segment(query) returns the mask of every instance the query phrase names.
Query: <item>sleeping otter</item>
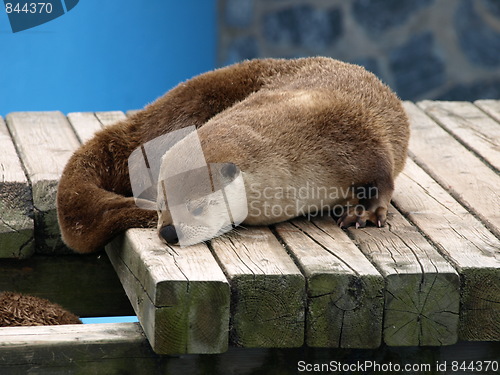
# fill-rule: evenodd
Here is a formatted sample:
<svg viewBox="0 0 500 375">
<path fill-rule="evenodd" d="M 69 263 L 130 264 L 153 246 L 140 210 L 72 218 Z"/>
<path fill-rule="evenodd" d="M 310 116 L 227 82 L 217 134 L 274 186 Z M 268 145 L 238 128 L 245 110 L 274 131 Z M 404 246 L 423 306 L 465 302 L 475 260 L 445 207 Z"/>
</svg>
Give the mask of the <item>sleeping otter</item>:
<svg viewBox="0 0 500 375">
<path fill-rule="evenodd" d="M 354 225 L 363 227 L 368 220 L 381 227 L 385 223 L 387 210 L 394 187 L 394 179 L 404 166 L 408 146 L 409 124 L 401 103 L 395 94 L 372 74 L 360 67 L 328 58 L 317 57 L 292 60 L 276 59 L 252 60 L 206 73 L 181 84 L 137 114 L 102 131 L 76 151 L 68 163 L 60 180 L 57 199 L 59 221 L 64 242 L 76 251 L 84 253 L 98 250 L 117 234 L 129 228 L 158 226 L 160 236 L 171 244 L 191 236 L 185 245 L 211 237 L 226 223 L 216 223 L 222 202 L 227 206 L 230 202 L 243 201 L 234 211 L 239 215 L 246 213 L 241 223 L 252 225 L 275 223 L 317 210 L 324 211 L 340 204 L 347 204 L 349 208 L 340 214 L 338 223 L 343 227 Z M 171 147 L 163 156 L 158 178 L 158 212 L 137 206 L 132 194 L 128 165 L 128 159 L 134 150 L 155 138 L 189 126 L 195 126 L 197 131 Z M 201 194 L 196 178 L 178 174 L 173 189 L 167 194 L 165 184 L 174 169 L 191 171 L 193 150 L 195 144 L 200 144 L 207 165 L 221 165 L 208 174 L 210 182 L 217 178 L 229 189 L 224 196 L 224 201 L 206 198 L 210 189 Z M 173 217 L 168 194 L 184 199 L 187 212 L 202 221 L 187 224 Z M 338 193 L 359 191 L 360 187 L 374 189 L 375 193 L 362 195 Z M 335 190 L 338 194 L 312 194 L 311 189 L 322 192 Z M 204 227 L 209 228 L 201 237 L 190 233 L 204 233 Z M 305 197 L 297 194 L 306 189 Z M 241 182 L 236 185 L 230 184 L 237 179 Z"/>
</svg>

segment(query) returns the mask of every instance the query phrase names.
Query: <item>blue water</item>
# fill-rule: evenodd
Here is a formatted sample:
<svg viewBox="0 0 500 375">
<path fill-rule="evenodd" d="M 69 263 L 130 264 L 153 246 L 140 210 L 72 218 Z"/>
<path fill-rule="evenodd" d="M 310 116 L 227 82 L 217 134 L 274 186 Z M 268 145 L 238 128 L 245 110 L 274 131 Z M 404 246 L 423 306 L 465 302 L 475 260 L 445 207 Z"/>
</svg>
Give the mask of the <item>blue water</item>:
<svg viewBox="0 0 500 375">
<path fill-rule="evenodd" d="M 90 324 L 111 323 L 121 323 L 138 322 L 138 318 L 135 316 L 118 316 L 116 317 L 101 317 L 83 318 L 79 319 L 85 324 Z"/>
<path fill-rule="evenodd" d="M 2 2 L 0 2 L 0 117 L 12 111 L 60 110 L 65 113 L 77 111 L 125 110 L 141 108 L 180 82 L 215 67 L 215 12 L 215 0 L 190 0 L 176 1 L 154 0 L 81 0 L 72 10 L 57 19 L 28 30 L 13 34 Z"/>
</svg>

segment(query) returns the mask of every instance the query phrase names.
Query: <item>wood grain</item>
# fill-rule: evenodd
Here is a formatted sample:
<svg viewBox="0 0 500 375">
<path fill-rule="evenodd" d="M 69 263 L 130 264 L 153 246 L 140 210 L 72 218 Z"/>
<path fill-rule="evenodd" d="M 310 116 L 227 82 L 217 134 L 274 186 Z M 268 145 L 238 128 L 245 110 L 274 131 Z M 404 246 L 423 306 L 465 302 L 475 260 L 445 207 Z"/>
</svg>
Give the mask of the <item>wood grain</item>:
<svg viewBox="0 0 500 375">
<path fill-rule="evenodd" d="M 363 252 L 372 262 L 384 277 L 386 283 L 385 296 L 383 338 L 387 345 L 404 346 L 439 345 L 450 345 L 457 341 L 459 314 L 459 278 L 457 273 L 449 263 L 432 247 L 420 233 L 391 206 L 387 225 L 383 228 L 369 227 L 362 229 L 349 229 L 349 233 Z"/>
<path fill-rule="evenodd" d="M 298 219 L 276 225 L 275 229 L 307 279 L 306 344 L 311 347 L 375 348 L 381 344 L 382 326 L 384 280 L 376 269 L 330 217 L 315 219 L 311 222 L 304 219 Z"/>
<path fill-rule="evenodd" d="M 68 113 L 67 117 L 80 142 L 84 143 L 93 137 L 97 131 L 101 130 L 103 127 L 101 123 L 97 118 L 93 112 L 76 112 L 72 113 Z"/>
<path fill-rule="evenodd" d="M 474 104 L 493 118 L 498 122 L 500 123 L 500 100 L 475 100 Z"/>
<path fill-rule="evenodd" d="M 213 239 L 211 245 L 216 258 L 227 276 L 232 288 L 231 323 L 231 340 L 234 345 L 246 347 L 297 347 L 303 345 L 304 339 L 305 299 L 305 279 L 285 250 L 268 228 L 253 227 L 248 229 L 244 229 L 226 236 Z"/>
<path fill-rule="evenodd" d="M 145 373 L 154 373 L 161 359 L 156 357 L 150 348 L 138 323 L 107 323 L 99 324 L 22 327 L 8 327 L 0 328 L 0 373 L 5 374 L 26 374 L 30 373 L 43 374 L 69 374 L 82 373 L 86 374 Z"/>
<path fill-rule="evenodd" d="M 467 102 L 422 101 L 418 103 L 418 106 L 423 109 L 426 113 L 457 138 L 460 142 L 480 156 L 498 171 L 500 171 L 500 127 L 498 123 L 478 108 L 471 103 Z"/>
<path fill-rule="evenodd" d="M 118 237 L 107 246 L 106 250 L 134 308 L 144 330 L 155 352 L 161 354 L 206 353 L 219 353 L 227 350 L 228 340 L 229 308 L 230 292 L 227 280 L 207 247 L 202 244 L 184 248 L 170 248 L 160 242 L 154 229 L 130 229 L 123 235 Z"/>
<path fill-rule="evenodd" d="M 129 117 L 130 117 L 141 111 L 142 110 L 129 110 L 127 111 L 126 112 L 126 116 Z"/>
<path fill-rule="evenodd" d="M 79 145 L 78 140 L 66 118 L 61 112 L 20 112 L 7 114 L 7 124 L 28 175 L 32 188 L 34 209 L 36 252 L 48 254 L 61 253 L 70 253 L 73 252 L 63 244 L 58 226 L 55 201 L 58 182 L 64 167 L 69 158 Z"/>
<path fill-rule="evenodd" d="M 108 111 L 104 112 L 95 112 L 95 115 L 97 118 L 101 123 L 103 127 L 106 127 L 114 124 L 118 122 L 126 119 L 126 115 L 121 111 Z"/>
<path fill-rule="evenodd" d="M 417 165 L 409 159 L 405 169 L 396 181 L 396 189 L 393 200 L 397 207 L 436 245 L 439 250 L 455 267 L 459 271 L 461 278 L 461 301 L 459 335 L 462 340 L 497 340 L 500 336 L 500 241 L 478 220 L 463 207 Z"/>
<path fill-rule="evenodd" d="M 0 258 L 26 258 L 31 256 L 34 252 L 34 233 L 33 206 L 31 188 L 26 177 L 8 130 L 2 117 L 0 117 L 0 147 L 2 151 L 0 153 Z"/>
<path fill-rule="evenodd" d="M 406 101 L 404 105 L 410 119 L 412 135 L 410 139 L 410 155 L 417 163 L 455 198 L 463 204 L 472 212 L 479 217 L 484 224 L 500 238 L 500 189 L 500 176 L 482 162 L 449 134 L 439 126 L 414 104 Z"/>
<path fill-rule="evenodd" d="M 431 364 L 458 361 L 477 362 L 491 361 L 498 357 L 498 343 L 488 342 L 464 342 L 448 347 L 424 349 L 393 347 L 383 346 L 376 350 L 354 352 L 321 348 L 307 349 L 249 349 L 232 347 L 225 353 L 217 355 L 194 355 L 168 356 L 156 355 L 151 349 L 138 323 L 109 323 L 68 326 L 34 327 L 14 327 L 0 328 L 0 374 L 132 374 L 136 375 L 169 374 L 285 374 L 297 373 L 298 362 L 302 360 L 304 364 L 337 362 L 345 364 L 346 356 L 355 355 L 363 364 L 365 360 L 384 364 L 391 358 L 392 363 L 404 364 L 413 363 Z M 495 374 L 488 371 L 483 374 Z"/>
</svg>

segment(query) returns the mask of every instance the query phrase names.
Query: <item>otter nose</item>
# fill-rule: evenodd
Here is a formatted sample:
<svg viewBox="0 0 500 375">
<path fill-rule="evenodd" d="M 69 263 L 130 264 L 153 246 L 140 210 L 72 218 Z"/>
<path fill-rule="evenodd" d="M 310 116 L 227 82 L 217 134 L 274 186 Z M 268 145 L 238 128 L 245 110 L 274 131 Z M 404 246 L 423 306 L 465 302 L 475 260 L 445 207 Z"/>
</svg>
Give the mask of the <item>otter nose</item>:
<svg viewBox="0 0 500 375">
<path fill-rule="evenodd" d="M 174 226 L 172 225 L 168 225 L 163 227 L 162 227 L 159 232 L 160 236 L 168 243 L 166 244 L 177 244 L 178 242 L 178 237 Z"/>
</svg>

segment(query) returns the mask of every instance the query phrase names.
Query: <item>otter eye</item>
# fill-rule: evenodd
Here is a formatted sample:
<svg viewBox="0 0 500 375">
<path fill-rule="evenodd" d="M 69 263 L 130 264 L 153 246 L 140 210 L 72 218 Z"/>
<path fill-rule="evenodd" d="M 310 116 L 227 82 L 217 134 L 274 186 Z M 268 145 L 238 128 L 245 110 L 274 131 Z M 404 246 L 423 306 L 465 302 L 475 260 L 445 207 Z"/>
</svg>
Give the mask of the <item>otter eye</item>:
<svg viewBox="0 0 500 375">
<path fill-rule="evenodd" d="M 235 177 L 238 172 L 238 168 L 235 164 L 231 163 L 225 163 L 222 167 L 220 171 L 222 175 L 223 176 L 231 179 Z"/>
<path fill-rule="evenodd" d="M 191 214 L 194 216 L 198 216 L 202 214 L 203 212 L 203 205 L 202 207 L 201 205 L 197 207 L 191 211 Z"/>
</svg>

